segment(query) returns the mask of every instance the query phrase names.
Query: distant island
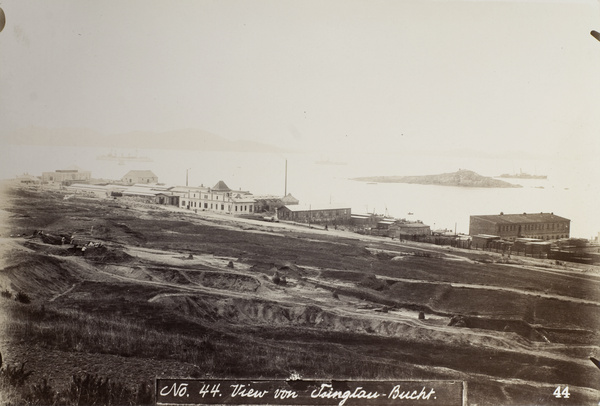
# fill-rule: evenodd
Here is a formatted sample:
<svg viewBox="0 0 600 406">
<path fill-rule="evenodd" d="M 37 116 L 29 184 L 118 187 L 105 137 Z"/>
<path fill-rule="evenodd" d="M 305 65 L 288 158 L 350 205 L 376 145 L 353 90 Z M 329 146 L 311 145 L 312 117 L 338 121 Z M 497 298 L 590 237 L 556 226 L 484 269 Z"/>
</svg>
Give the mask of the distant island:
<svg viewBox="0 0 600 406">
<path fill-rule="evenodd" d="M 460 169 L 456 172 L 433 175 L 413 176 L 379 176 L 352 178 L 351 180 L 367 182 L 388 183 L 403 183 L 427 185 L 453 186 L 464 187 L 495 188 L 519 188 L 523 186 L 488 177 L 482 176 L 473 171 Z"/>
</svg>

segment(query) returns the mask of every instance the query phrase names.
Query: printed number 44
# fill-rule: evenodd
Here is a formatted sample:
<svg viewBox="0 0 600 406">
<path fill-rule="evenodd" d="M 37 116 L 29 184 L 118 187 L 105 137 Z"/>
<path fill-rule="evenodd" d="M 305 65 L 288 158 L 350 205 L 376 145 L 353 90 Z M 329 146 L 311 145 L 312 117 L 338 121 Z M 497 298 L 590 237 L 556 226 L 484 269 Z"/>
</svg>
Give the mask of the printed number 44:
<svg viewBox="0 0 600 406">
<path fill-rule="evenodd" d="M 561 386 L 558 386 L 553 393 L 553 395 L 557 398 L 568 398 L 570 397 L 569 388 L 570 387 L 566 386 L 561 391 Z"/>
</svg>

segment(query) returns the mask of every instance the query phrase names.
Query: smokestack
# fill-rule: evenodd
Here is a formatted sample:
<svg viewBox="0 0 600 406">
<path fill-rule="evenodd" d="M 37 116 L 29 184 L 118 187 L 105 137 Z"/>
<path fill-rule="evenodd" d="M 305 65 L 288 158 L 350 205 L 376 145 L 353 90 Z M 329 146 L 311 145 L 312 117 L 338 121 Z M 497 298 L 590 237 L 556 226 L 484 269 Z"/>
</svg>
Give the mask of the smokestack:
<svg viewBox="0 0 600 406">
<path fill-rule="evenodd" d="M 286 158 L 285 165 L 285 189 L 284 196 L 287 196 L 287 160 Z"/>
</svg>

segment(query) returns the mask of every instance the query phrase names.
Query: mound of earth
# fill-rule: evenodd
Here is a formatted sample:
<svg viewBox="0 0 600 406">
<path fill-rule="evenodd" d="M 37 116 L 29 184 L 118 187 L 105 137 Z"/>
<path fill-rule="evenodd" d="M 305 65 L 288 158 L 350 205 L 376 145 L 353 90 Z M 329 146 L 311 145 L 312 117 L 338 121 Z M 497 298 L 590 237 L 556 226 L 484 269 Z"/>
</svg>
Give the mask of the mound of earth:
<svg viewBox="0 0 600 406">
<path fill-rule="evenodd" d="M 42 254 L 28 253 L 19 253 L 11 256 L 10 260 L 13 264 L 5 267 L 0 273 L 0 284 L 6 289 L 16 292 L 21 292 L 33 297 L 46 298 L 50 297 L 62 292 L 81 280 L 78 271 L 73 268 L 71 264 L 65 262 L 58 258 Z"/>
</svg>

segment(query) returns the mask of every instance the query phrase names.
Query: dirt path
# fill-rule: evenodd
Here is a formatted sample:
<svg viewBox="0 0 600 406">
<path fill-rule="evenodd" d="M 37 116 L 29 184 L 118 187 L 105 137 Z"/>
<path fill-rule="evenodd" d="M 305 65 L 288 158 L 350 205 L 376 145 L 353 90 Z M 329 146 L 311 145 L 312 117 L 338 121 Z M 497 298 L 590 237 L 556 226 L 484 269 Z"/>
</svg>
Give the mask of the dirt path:
<svg viewBox="0 0 600 406">
<path fill-rule="evenodd" d="M 60 297 L 66 295 L 72 291 L 78 284 L 73 284 L 70 288 L 63 292 L 58 294 L 47 301 L 49 302 L 53 302 Z"/>
</svg>

